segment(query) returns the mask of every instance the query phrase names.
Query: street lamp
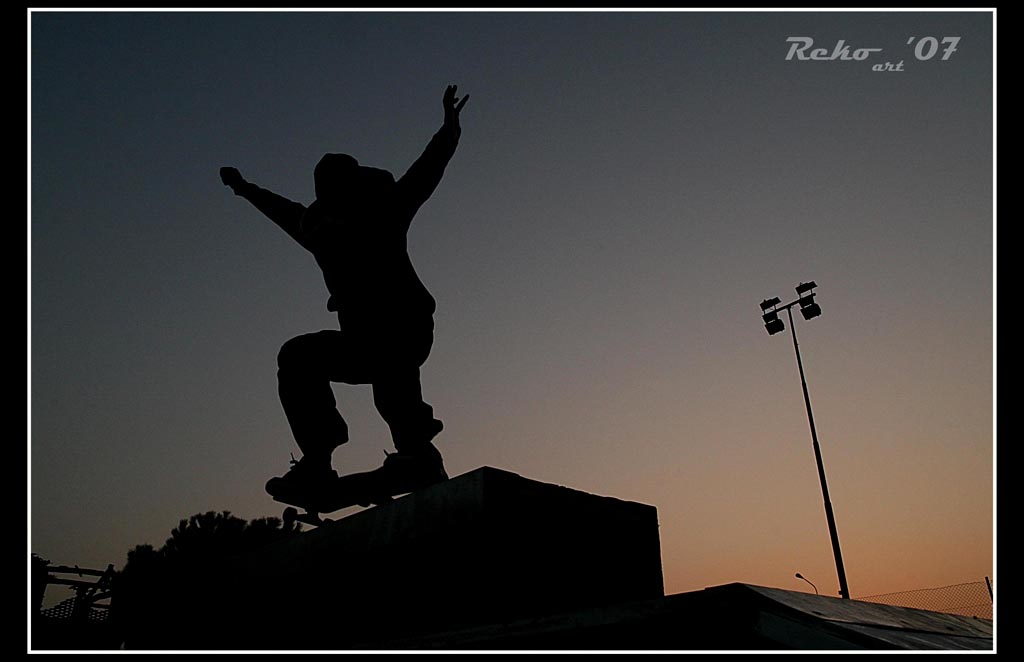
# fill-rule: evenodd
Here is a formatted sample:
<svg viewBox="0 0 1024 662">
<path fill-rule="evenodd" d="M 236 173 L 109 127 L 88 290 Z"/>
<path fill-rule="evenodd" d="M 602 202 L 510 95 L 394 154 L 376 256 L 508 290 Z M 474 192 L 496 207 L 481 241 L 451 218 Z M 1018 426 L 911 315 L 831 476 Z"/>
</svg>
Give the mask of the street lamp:
<svg viewBox="0 0 1024 662">
<path fill-rule="evenodd" d="M 802 580 L 811 585 L 814 590 L 816 595 L 819 594 L 817 589 L 815 585 L 803 576 L 800 572 L 795 573 L 795 577 Z"/>
<path fill-rule="evenodd" d="M 797 360 L 805 405 L 808 417 L 829 531 L 836 564 L 840 588 L 840 596 L 844 599 L 850 598 L 833 511 L 828 491 L 825 473 L 815 426 L 795 330 L 793 322 L 792 307 L 798 304 L 805 321 L 821 315 L 820 306 L 814 301 L 816 282 L 810 281 L 805 283 L 801 283 L 795 288 L 799 299 L 783 305 L 778 297 L 764 300 L 761 304 L 762 318 L 769 336 L 784 331 L 785 326 L 777 314 L 782 310 L 787 311 Z"/>
</svg>

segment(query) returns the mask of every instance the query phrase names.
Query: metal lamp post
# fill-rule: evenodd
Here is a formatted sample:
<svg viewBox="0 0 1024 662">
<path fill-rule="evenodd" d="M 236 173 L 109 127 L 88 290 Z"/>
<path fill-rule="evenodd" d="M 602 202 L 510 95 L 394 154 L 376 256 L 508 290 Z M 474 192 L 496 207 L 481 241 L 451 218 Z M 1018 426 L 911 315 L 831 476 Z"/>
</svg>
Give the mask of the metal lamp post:
<svg viewBox="0 0 1024 662">
<path fill-rule="evenodd" d="M 795 573 L 795 577 L 802 580 L 812 586 L 817 596 L 819 594 L 817 589 L 815 585 L 803 576 L 800 572 Z"/>
<path fill-rule="evenodd" d="M 814 302 L 816 282 L 812 281 L 805 283 L 801 283 L 795 288 L 799 299 L 783 305 L 778 297 L 761 302 L 762 318 L 769 335 L 774 335 L 784 330 L 785 326 L 777 314 L 784 309 L 788 315 L 799 371 L 805 405 L 808 417 L 829 531 L 836 564 L 841 596 L 844 600 L 850 598 L 835 520 L 827 486 L 825 473 L 815 426 L 792 314 L 792 307 L 798 304 L 805 321 L 821 315 L 821 310 L 818 304 Z"/>
</svg>

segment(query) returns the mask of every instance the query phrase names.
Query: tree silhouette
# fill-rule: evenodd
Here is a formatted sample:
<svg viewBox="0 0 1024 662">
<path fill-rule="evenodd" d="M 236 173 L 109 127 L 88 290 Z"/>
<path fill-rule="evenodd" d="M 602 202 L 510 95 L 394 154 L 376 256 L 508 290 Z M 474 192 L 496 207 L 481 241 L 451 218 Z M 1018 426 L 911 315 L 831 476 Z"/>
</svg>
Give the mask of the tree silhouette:
<svg viewBox="0 0 1024 662">
<path fill-rule="evenodd" d="M 159 550 L 148 544 L 140 544 L 128 552 L 126 565 L 114 580 L 110 618 L 116 625 L 127 648 L 181 648 L 202 647 L 203 628 L 169 632 L 170 624 L 180 622 L 183 614 L 195 614 L 197 622 L 210 620 L 199 616 L 215 608 L 203 599 L 204 590 L 224 582 L 223 569 L 231 564 L 234 558 L 301 532 L 301 523 L 283 523 L 279 518 L 260 518 L 249 521 L 234 516 L 228 511 L 218 512 L 210 511 L 182 519 Z"/>
</svg>

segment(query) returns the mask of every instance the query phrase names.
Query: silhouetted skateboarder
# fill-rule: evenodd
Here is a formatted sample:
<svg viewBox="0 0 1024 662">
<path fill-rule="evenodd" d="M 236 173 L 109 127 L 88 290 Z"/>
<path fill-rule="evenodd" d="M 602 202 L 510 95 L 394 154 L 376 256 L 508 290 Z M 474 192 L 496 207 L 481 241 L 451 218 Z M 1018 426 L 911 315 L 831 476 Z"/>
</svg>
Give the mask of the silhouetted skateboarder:
<svg viewBox="0 0 1024 662">
<path fill-rule="evenodd" d="M 266 489 L 274 495 L 309 494 L 339 481 L 330 461 L 334 449 L 348 440 L 348 428 L 337 408 L 330 382 L 372 384 L 375 407 L 389 426 L 396 450 L 378 471 L 391 494 L 403 493 L 447 478 L 442 459 L 432 440 L 444 427 L 421 396 L 419 369 L 428 357 L 433 341 L 435 301 L 417 276 L 407 252 L 407 233 L 415 213 L 435 190 L 457 146 L 460 134 L 459 114 L 470 97 L 456 98 L 457 86 L 448 86 L 443 96 L 444 121 L 419 158 L 397 182 L 389 171 L 359 165 L 355 158 L 344 154 L 325 154 L 314 169 L 315 200 L 307 207 L 246 181 L 235 167 L 220 168 L 221 181 L 256 207 L 313 254 L 324 275 L 330 295 L 326 308 L 339 315 L 340 331 L 326 330 L 298 336 L 286 342 L 278 353 L 278 384 L 281 403 L 302 456 L 283 477 L 270 479 Z"/>
</svg>

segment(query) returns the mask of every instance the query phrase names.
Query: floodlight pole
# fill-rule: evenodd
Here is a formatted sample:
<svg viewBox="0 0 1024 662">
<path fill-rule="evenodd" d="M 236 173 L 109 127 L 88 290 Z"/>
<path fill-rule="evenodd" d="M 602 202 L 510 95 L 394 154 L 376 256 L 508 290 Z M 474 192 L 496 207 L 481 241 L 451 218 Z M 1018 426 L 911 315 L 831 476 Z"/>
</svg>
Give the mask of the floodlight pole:
<svg viewBox="0 0 1024 662">
<path fill-rule="evenodd" d="M 835 520 L 827 486 L 826 478 L 810 402 L 809 395 L 799 350 L 795 327 L 792 314 L 792 305 L 798 302 L 794 302 L 785 306 L 789 319 L 789 325 L 791 332 L 799 370 L 804 400 L 807 412 L 824 503 L 833 552 L 835 559 L 840 587 L 840 596 L 844 599 L 850 598 Z"/>
</svg>

